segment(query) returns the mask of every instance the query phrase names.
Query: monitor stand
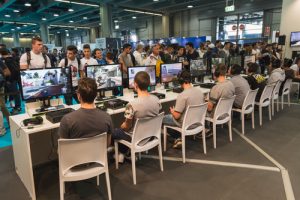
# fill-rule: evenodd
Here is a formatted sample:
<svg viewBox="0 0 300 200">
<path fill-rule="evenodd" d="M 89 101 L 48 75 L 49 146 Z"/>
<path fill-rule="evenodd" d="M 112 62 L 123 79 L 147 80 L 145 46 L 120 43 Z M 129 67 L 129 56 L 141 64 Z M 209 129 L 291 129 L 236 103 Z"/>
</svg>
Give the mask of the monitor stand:
<svg viewBox="0 0 300 200">
<path fill-rule="evenodd" d="M 40 100 L 44 101 L 43 102 L 40 108 L 36 109 L 36 112 L 39 113 L 44 113 L 49 111 L 53 111 L 64 108 L 64 105 L 51 106 L 50 102 L 50 98 L 44 98 Z"/>
<path fill-rule="evenodd" d="M 105 90 L 101 90 L 98 92 L 98 96 L 96 97 L 96 101 L 104 101 L 114 99 L 117 97 L 115 96 L 105 96 Z"/>
<path fill-rule="evenodd" d="M 167 92 L 168 92 L 172 91 L 172 87 L 170 87 L 169 83 L 164 83 L 164 87 Z"/>
</svg>

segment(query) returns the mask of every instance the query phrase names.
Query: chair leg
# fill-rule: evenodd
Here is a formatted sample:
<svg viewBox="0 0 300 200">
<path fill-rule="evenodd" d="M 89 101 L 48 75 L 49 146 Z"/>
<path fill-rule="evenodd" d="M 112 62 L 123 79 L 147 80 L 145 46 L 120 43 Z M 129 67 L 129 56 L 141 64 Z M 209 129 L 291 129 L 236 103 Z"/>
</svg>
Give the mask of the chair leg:
<svg viewBox="0 0 300 200">
<path fill-rule="evenodd" d="M 109 200 L 112 200 L 111 192 L 110 181 L 108 169 L 107 170 L 105 173 L 106 179 L 107 189 L 108 191 L 107 190 L 108 194 Z"/>
<path fill-rule="evenodd" d="M 65 183 L 62 181 L 60 181 L 60 200 L 64 200 L 65 187 Z"/>
<path fill-rule="evenodd" d="M 277 112 L 279 112 L 279 96 L 276 103 L 277 103 Z"/>
<path fill-rule="evenodd" d="M 255 122 L 254 119 L 255 121 L 254 114 L 255 114 L 253 109 L 252 114 L 252 128 L 255 129 Z"/>
<path fill-rule="evenodd" d="M 131 150 L 131 158 L 132 166 L 133 180 L 134 185 L 136 185 L 136 163 L 135 156 L 135 152 L 132 152 Z"/>
<path fill-rule="evenodd" d="M 243 118 L 245 118 L 244 114 L 241 115 L 242 121 L 242 134 L 245 134 L 245 129 L 244 131 L 245 127 L 245 119 Z"/>
<path fill-rule="evenodd" d="M 288 93 L 288 105 L 290 108 L 290 93 Z"/>
<path fill-rule="evenodd" d="M 141 152 L 139 152 L 139 160 L 141 160 Z"/>
<path fill-rule="evenodd" d="M 284 94 L 282 94 L 281 99 L 281 108 L 283 111 L 284 101 Z"/>
<path fill-rule="evenodd" d="M 97 182 L 97 186 L 99 186 L 99 174 L 96 178 Z"/>
<path fill-rule="evenodd" d="M 164 125 L 164 151 L 166 151 L 167 139 L 167 129 Z"/>
<path fill-rule="evenodd" d="M 186 157 L 185 146 L 185 136 L 186 135 L 182 134 L 182 151 L 183 163 L 187 162 L 186 161 Z"/>
<path fill-rule="evenodd" d="M 202 132 L 202 137 L 203 149 L 205 155 L 207 153 L 206 146 L 206 141 L 205 128 L 204 128 Z"/>
<path fill-rule="evenodd" d="M 271 105 L 269 105 L 269 120 L 271 121 L 272 118 L 271 113 Z"/>
<path fill-rule="evenodd" d="M 119 167 L 118 153 L 118 143 L 119 142 L 115 141 L 115 161 L 116 169 L 120 168 Z"/>
<path fill-rule="evenodd" d="M 272 99 L 272 116 L 274 116 L 274 99 Z"/>
<path fill-rule="evenodd" d="M 262 126 L 262 108 L 263 107 L 259 106 L 259 114 L 260 126 Z"/>
<path fill-rule="evenodd" d="M 231 143 L 232 141 L 232 120 L 230 119 L 228 123 L 229 131 L 229 139 Z"/>
<path fill-rule="evenodd" d="M 216 125 L 217 124 L 213 123 L 213 141 L 214 149 L 216 149 Z"/>
<path fill-rule="evenodd" d="M 163 163 L 162 152 L 162 148 L 161 141 L 158 146 L 158 149 L 160 161 L 160 165 L 161 171 L 165 170 L 163 168 Z"/>
</svg>

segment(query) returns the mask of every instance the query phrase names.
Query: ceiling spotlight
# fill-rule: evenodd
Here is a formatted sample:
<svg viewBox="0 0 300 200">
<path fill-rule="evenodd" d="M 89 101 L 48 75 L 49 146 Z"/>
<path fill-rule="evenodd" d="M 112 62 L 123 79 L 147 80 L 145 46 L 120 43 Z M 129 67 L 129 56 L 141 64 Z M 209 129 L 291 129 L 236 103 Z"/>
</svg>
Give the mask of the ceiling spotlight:
<svg viewBox="0 0 300 200">
<path fill-rule="evenodd" d="M 71 8 L 68 9 L 69 12 L 73 12 L 75 10 Z"/>
<path fill-rule="evenodd" d="M 12 31 L 16 30 L 12 28 L 11 31 Z"/>
<path fill-rule="evenodd" d="M 27 2 L 24 4 L 26 7 L 30 7 L 31 5 L 31 3 Z"/>
<path fill-rule="evenodd" d="M 85 16 L 85 17 L 82 18 L 85 20 L 89 19 Z"/>
<path fill-rule="evenodd" d="M 27 27 L 27 24 L 23 24 L 24 27 Z"/>
<path fill-rule="evenodd" d="M 153 0 L 154 2 L 158 2 L 160 0 Z"/>
<path fill-rule="evenodd" d="M 68 32 L 67 28 L 65 31 L 66 32 Z"/>
<path fill-rule="evenodd" d="M 195 6 L 191 5 L 188 5 L 187 8 L 193 8 Z"/>
<path fill-rule="evenodd" d="M 132 16 L 133 20 L 134 19 L 138 18 L 136 16 Z"/>
<path fill-rule="evenodd" d="M 118 20 L 114 20 L 115 23 L 118 23 Z"/>
<path fill-rule="evenodd" d="M 32 32 L 36 32 L 36 30 L 32 30 Z"/>
<path fill-rule="evenodd" d="M 115 25 L 115 29 L 119 29 L 119 25 Z"/>
<path fill-rule="evenodd" d="M 16 27 L 17 29 L 21 29 L 21 27 Z"/>
<path fill-rule="evenodd" d="M 72 23 L 75 21 L 71 20 L 68 22 Z"/>
<path fill-rule="evenodd" d="M 8 18 L 11 16 L 8 14 L 3 15 Z"/>
<path fill-rule="evenodd" d="M 69 37 L 69 33 L 66 33 L 66 36 Z"/>
<path fill-rule="evenodd" d="M 58 32 L 57 30 L 57 34 L 60 34 L 59 30 Z"/>
<path fill-rule="evenodd" d="M 58 17 L 60 15 L 56 13 L 53 14 L 54 17 Z"/>
<path fill-rule="evenodd" d="M 13 12 L 17 13 L 21 12 L 18 10 L 13 10 Z"/>
<path fill-rule="evenodd" d="M 100 26 L 102 26 L 102 23 L 99 23 Z"/>
<path fill-rule="evenodd" d="M 45 21 L 47 20 L 46 17 L 42 17 L 42 20 Z"/>
</svg>

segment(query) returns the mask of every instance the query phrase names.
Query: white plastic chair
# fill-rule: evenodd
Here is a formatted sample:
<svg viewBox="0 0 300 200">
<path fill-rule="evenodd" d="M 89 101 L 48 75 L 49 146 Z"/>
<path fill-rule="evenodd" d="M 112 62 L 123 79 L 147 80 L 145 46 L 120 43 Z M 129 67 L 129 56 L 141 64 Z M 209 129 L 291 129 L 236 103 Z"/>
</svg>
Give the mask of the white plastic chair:
<svg viewBox="0 0 300 200">
<path fill-rule="evenodd" d="M 236 108 L 232 108 L 232 111 L 239 112 L 241 114 L 242 126 L 242 134 L 245 134 L 245 130 L 244 132 L 245 126 L 245 121 L 244 116 L 251 113 L 252 122 L 252 126 L 253 130 L 255 128 L 254 117 L 254 108 L 255 100 L 258 90 L 258 89 L 254 90 L 249 90 L 245 98 L 241 109 Z"/>
<path fill-rule="evenodd" d="M 279 111 L 279 93 L 280 87 L 282 83 L 282 81 L 277 81 L 273 90 L 272 97 L 272 116 L 274 116 L 274 111 L 275 113 L 274 109 L 275 111 L 274 104 L 275 100 L 276 100 L 277 112 Z"/>
<path fill-rule="evenodd" d="M 259 106 L 259 112 L 260 126 L 262 126 L 262 108 L 264 107 L 268 107 L 269 113 L 269 120 L 271 120 L 271 99 L 273 90 L 275 86 L 275 84 L 270 84 L 272 85 L 266 85 L 263 91 L 259 102 L 254 102 L 256 103 L 254 104 Z"/>
<path fill-rule="evenodd" d="M 206 154 L 206 148 L 205 127 L 205 118 L 207 110 L 207 103 L 203 103 L 205 104 L 189 106 L 188 107 L 185 114 L 183 122 L 182 127 L 169 126 L 165 125 L 164 128 L 164 151 L 166 151 L 167 137 L 167 128 L 169 128 L 177 131 L 181 133 L 182 143 L 182 149 L 183 163 L 187 162 L 186 161 L 185 144 L 185 137 L 188 136 L 195 135 L 202 132 L 202 137 L 204 154 Z"/>
<path fill-rule="evenodd" d="M 115 155 L 116 169 L 118 169 L 118 143 L 120 143 L 130 148 L 131 150 L 131 159 L 132 164 L 133 182 L 135 186 L 136 184 L 136 179 L 135 154 L 138 153 L 142 152 L 147 151 L 157 146 L 158 146 L 158 149 L 160 161 L 160 167 L 162 172 L 163 170 L 162 150 L 161 143 L 161 129 L 164 113 L 160 113 L 160 114 L 154 117 L 150 118 L 143 118 L 137 119 L 134 127 L 132 137 L 132 141 L 130 142 L 123 140 L 116 140 L 115 143 Z"/>
<path fill-rule="evenodd" d="M 227 123 L 228 123 L 229 131 L 229 137 L 230 143 L 232 140 L 232 121 L 231 117 L 232 111 L 232 106 L 236 96 L 235 95 L 230 98 L 224 99 L 226 98 L 220 98 L 212 117 L 206 117 L 206 120 L 212 123 L 213 123 L 213 143 L 215 149 L 216 147 L 216 125 Z"/>
<path fill-rule="evenodd" d="M 287 96 L 288 98 L 288 105 L 290 108 L 290 90 L 292 82 L 292 79 L 287 79 L 283 87 L 281 99 L 281 106 L 283 111 L 284 103 L 284 96 Z"/>
<path fill-rule="evenodd" d="M 65 182 L 69 182 L 82 180 L 89 179 L 93 177 L 97 177 L 97 184 L 99 187 L 99 175 L 105 172 L 109 200 L 111 200 L 111 192 L 109 174 L 107 158 L 107 135 L 108 134 L 104 133 L 93 137 L 81 139 L 59 139 L 58 142 L 59 169 L 60 189 L 60 200 L 64 200 L 65 186 Z"/>
</svg>

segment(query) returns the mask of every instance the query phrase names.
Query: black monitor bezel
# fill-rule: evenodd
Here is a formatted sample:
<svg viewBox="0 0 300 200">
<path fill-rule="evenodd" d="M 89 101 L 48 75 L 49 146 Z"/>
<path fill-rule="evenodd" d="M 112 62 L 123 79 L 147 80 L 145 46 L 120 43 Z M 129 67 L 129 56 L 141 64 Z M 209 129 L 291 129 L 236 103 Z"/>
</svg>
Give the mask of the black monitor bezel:
<svg viewBox="0 0 300 200">
<path fill-rule="evenodd" d="M 121 69 L 121 64 L 115 63 L 117 64 L 113 64 L 97 65 L 87 65 L 85 68 L 85 73 L 87 78 L 87 68 L 90 67 L 100 67 L 112 65 L 119 65 L 119 66 L 121 73 L 122 81 L 121 85 L 112 87 L 100 88 L 98 89 L 97 87 L 97 91 L 106 91 L 111 90 L 118 87 L 123 87 L 123 71 Z"/>
<path fill-rule="evenodd" d="M 155 71 L 155 77 L 156 75 L 156 70 L 157 70 L 155 65 L 147 65 L 145 66 L 132 66 L 127 68 L 127 72 L 128 71 L 132 68 L 140 68 L 138 67 L 142 68 L 149 67 L 154 67 Z M 129 79 L 129 73 L 127 74 L 128 76 L 128 81 L 127 79 L 128 89 L 135 89 L 131 87 L 130 88 Z M 151 84 L 151 80 L 150 83 L 149 87 L 150 86 L 156 86 L 156 82 L 157 83 L 155 79 L 155 84 Z"/>
<path fill-rule="evenodd" d="M 69 68 L 69 74 L 70 86 L 71 88 L 68 89 L 70 89 L 69 92 L 65 93 L 66 94 L 61 94 L 51 95 L 43 97 L 39 97 L 26 99 L 24 98 L 23 89 L 21 74 L 20 72 L 20 76 L 21 85 L 20 83 L 21 89 L 20 87 L 21 92 L 21 96 L 23 101 L 35 100 L 39 99 L 40 100 L 46 99 L 57 96 L 61 95 L 70 94 L 72 93 L 72 87 L 73 88 L 72 81 L 72 75 L 71 68 L 69 67 L 52 67 L 50 68 L 39 68 L 33 69 L 35 68 L 29 69 L 22 69 L 19 71 L 22 72 L 23 71 L 44 70 L 60 69 L 65 68 Z"/>
<path fill-rule="evenodd" d="M 162 77 L 162 65 L 168 65 L 177 64 L 181 64 L 181 72 L 183 69 L 183 63 L 179 62 L 175 63 L 177 62 L 173 63 L 161 63 L 160 66 L 160 82 L 163 83 L 170 83 L 174 81 L 163 82 Z"/>
</svg>

